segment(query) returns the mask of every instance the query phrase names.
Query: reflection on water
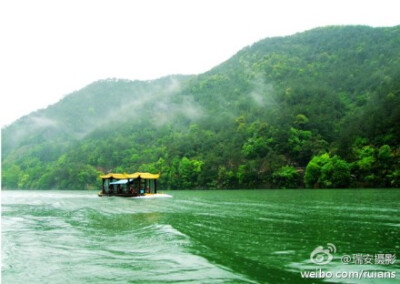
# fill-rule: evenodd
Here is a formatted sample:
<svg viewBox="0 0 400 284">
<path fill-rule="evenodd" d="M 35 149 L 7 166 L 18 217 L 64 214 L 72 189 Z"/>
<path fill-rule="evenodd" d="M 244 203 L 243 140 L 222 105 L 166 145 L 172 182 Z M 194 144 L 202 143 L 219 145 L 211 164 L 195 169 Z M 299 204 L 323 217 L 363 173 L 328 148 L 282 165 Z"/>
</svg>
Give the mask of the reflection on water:
<svg viewBox="0 0 400 284">
<path fill-rule="evenodd" d="M 310 261 L 310 253 L 317 247 L 331 242 L 337 249 L 332 261 L 324 268 L 334 271 L 360 268 L 354 265 L 344 266 L 340 260 L 340 255 L 362 253 L 374 254 L 383 253 L 400 254 L 400 216 L 399 212 L 400 190 L 265 190 L 261 191 L 174 191 L 169 193 L 175 197 L 167 199 L 98 198 L 95 192 L 81 191 L 2 191 L 2 283 L 61 283 L 106 282 L 127 283 L 191 282 L 210 283 L 297 283 L 304 281 L 299 275 L 302 270 L 321 268 Z M 399 263 L 390 266 L 376 265 L 362 268 L 373 270 L 393 269 L 399 273 Z"/>
</svg>

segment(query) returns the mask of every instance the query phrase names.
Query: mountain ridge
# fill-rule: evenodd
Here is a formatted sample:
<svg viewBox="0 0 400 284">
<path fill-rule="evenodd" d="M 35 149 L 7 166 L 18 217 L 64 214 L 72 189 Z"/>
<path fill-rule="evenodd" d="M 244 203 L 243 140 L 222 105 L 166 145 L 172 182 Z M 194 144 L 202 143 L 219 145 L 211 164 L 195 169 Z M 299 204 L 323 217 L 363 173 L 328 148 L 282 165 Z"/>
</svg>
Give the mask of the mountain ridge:
<svg viewBox="0 0 400 284">
<path fill-rule="evenodd" d="M 395 186 L 398 182 L 398 158 L 399 136 L 393 124 L 398 115 L 398 91 L 396 81 L 399 77 L 400 26 L 389 28 L 372 28 L 364 26 L 332 26 L 312 30 L 286 37 L 264 39 L 244 48 L 226 61 L 200 75 L 172 75 L 149 81 L 111 80 L 99 80 L 63 98 L 58 103 L 24 117 L 2 130 L 2 181 L 5 188 L 90 188 L 96 186 L 98 170 L 133 171 L 138 169 L 163 172 L 164 180 L 160 186 L 170 188 L 302 187 L 304 181 L 309 187 L 355 186 Z M 388 104 L 395 108 L 387 110 L 389 130 L 374 137 L 368 127 L 354 126 L 351 118 L 361 121 L 366 109 L 378 106 L 384 108 Z M 308 166 L 314 157 L 321 157 L 320 173 L 325 164 L 333 168 L 346 162 L 343 181 L 332 184 L 332 170 L 308 182 L 300 169 Z M 389 147 L 389 160 L 394 163 L 393 169 L 385 174 L 379 153 L 385 145 Z M 353 128 L 360 128 L 348 137 L 342 135 Z M 367 165 L 363 165 L 364 154 L 372 161 Z M 371 121 L 371 128 L 379 122 Z M 71 171 L 67 176 L 62 170 Z"/>
</svg>

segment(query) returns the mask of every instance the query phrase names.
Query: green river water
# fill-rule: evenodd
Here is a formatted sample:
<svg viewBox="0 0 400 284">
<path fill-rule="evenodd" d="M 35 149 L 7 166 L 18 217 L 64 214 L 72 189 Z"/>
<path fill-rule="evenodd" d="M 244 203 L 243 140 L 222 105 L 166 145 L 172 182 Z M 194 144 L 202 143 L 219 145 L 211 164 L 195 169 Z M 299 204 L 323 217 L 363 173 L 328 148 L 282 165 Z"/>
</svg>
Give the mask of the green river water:
<svg viewBox="0 0 400 284">
<path fill-rule="evenodd" d="M 2 191 L 2 242 L 2 283 L 344 283 L 400 283 L 400 260 L 394 259 L 400 255 L 400 190 L 353 190 L 263 190 L 231 191 L 169 191 L 173 198 L 141 199 L 110 197 L 99 198 L 94 191 Z M 375 274 L 363 275 L 358 279 L 348 279 L 331 277 L 308 280 L 300 274 L 305 271 L 320 271 L 332 273 L 359 271 L 391 273 L 392 278 Z M 312 261 L 310 255 L 319 246 L 329 250 L 332 260 L 325 265 Z M 345 255 L 351 256 L 351 263 L 345 264 L 342 260 Z"/>
</svg>

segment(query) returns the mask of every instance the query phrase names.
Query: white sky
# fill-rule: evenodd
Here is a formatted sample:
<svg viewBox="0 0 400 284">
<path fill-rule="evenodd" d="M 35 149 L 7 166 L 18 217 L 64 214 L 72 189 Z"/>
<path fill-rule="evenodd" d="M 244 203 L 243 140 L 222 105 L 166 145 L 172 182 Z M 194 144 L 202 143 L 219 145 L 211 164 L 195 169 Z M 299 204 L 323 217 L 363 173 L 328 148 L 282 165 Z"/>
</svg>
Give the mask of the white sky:
<svg viewBox="0 0 400 284">
<path fill-rule="evenodd" d="M 357 24 L 376 26 L 392 26 L 400 24 L 400 0 L 363 1 L 341 0 L 292 0 L 260 1 L 254 0 L 99 0 L 0 0 L 0 86 L 1 108 L 0 127 L 7 125 L 24 115 L 57 102 L 62 97 L 99 79 L 116 78 L 148 80 L 171 74 L 195 74 L 204 72 L 228 59 L 242 48 L 266 37 L 289 35 L 319 26 Z"/>
</svg>

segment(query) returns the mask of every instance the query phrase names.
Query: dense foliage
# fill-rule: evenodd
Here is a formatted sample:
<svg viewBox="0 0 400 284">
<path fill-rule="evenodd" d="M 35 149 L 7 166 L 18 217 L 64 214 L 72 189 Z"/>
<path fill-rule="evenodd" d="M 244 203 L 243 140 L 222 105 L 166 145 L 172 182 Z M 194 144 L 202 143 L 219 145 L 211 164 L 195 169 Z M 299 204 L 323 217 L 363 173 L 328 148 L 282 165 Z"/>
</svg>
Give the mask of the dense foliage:
<svg viewBox="0 0 400 284">
<path fill-rule="evenodd" d="M 99 185 L 98 173 L 107 171 L 122 172 L 147 171 L 161 174 L 161 187 L 173 189 L 194 188 L 214 188 L 325 187 L 400 187 L 400 27 L 376 28 L 353 26 L 320 28 L 287 37 L 265 39 L 241 50 L 232 58 L 206 73 L 195 76 L 172 76 L 146 82 L 122 80 L 104 80 L 96 82 L 66 97 L 58 103 L 24 117 L 2 130 L 2 183 L 4 188 L 43 188 L 76 189 L 93 188 Z"/>
</svg>

